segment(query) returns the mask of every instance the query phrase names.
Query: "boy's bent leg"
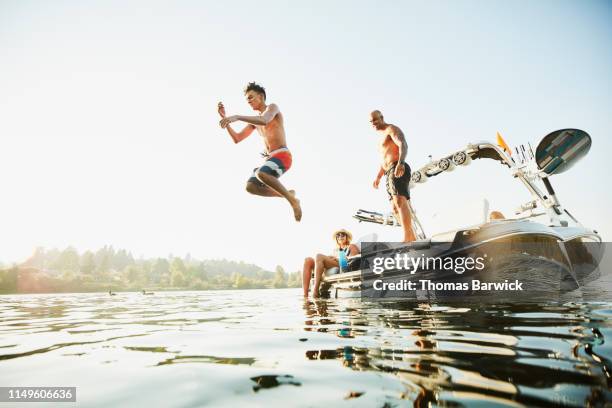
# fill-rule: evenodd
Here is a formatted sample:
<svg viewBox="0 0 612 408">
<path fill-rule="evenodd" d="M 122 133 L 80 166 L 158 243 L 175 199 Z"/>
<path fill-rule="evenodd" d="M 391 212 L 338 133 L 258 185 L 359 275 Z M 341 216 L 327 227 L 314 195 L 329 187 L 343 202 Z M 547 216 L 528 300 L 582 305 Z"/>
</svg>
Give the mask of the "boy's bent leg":
<svg viewBox="0 0 612 408">
<path fill-rule="evenodd" d="M 256 174 L 259 180 L 273 190 L 280 196 L 284 197 L 290 204 L 293 210 L 296 221 L 300 221 L 302 216 L 302 212 L 299 199 L 297 199 L 293 190 L 287 190 L 277 178 L 272 175 L 260 170 L 256 172 Z"/>
<path fill-rule="evenodd" d="M 258 168 L 254 168 L 252 173 L 250 177 L 247 181 L 246 187 L 246 191 L 251 194 L 266 197 L 283 197 L 279 193 L 258 179 L 258 172 L 260 171 L 261 167 Z"/>
<path fill-rule="evenodd" d="M 411 242 L 416 240 L 416 237 L 412 228 L 412 222 L 410 212 L 408 206 L 408 202 L 406 197 L 397 195 L 393 195 L 393 205 L 397 208 L 404 233 L 404 242 Z"/>
<path fill-rule="evenodd" d="M 253 180 L 250 179 L 246 185 L 246 191 L 251 194 L 260 196 L 269 197 L 282 197 L 282 195 L 257 179 Z"/>
</svg>

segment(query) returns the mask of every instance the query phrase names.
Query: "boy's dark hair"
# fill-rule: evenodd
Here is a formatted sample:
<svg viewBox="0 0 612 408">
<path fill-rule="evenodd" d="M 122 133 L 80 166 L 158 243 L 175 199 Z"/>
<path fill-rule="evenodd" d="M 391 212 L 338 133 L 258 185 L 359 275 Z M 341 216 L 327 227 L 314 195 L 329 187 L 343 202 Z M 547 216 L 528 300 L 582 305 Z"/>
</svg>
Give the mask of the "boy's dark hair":
<svg viewBox="0 0 612 408">
<path fill-rule="evenodd" d="M 264 87 L 263 87 L 255 82 L 249 82 L 244 91 L 245 94 L 251 90 L 263 95 L 265 101 L 266 97 L 266 93 Z"/>
</svg>

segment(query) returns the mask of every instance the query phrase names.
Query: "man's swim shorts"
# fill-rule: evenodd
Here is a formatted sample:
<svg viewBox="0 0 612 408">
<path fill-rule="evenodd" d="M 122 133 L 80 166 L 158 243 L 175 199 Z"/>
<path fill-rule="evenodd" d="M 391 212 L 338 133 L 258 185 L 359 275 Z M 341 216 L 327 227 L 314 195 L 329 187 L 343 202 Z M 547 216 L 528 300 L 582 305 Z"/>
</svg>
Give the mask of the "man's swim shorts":
<svg viewBox="0 0 612 408">
<path fill-rule="evenodd" d="M 395 168 L 397 163 L 396 161 L 385 173 L 386 179 L 386 183 L 387 191 L 389 195 L 389 199 L 390 201 L 394 195 L 403 196 L 408 199 L 410 199 L 410 195 L 409 184 L 411 176 L 411 170 L 408 164 L 404 162 L 404 173 L 401 177 L 397 178 L 394 177 Z"/>
</svg>

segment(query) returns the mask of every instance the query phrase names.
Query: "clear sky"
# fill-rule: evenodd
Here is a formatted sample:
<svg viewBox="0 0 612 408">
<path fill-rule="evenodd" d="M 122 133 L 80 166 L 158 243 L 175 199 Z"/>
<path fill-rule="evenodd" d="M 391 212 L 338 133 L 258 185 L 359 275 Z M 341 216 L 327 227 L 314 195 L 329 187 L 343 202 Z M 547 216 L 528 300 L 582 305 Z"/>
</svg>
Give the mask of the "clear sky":
<svg viewBox="0 0 612 408">
<path fill-rule="evenodd" d="M 429 154 L 438 157 L 475 140 L 493 140 L 499 130 L 510 145 L 533 143 L 557 128 L 576 127 L 588 131 L 593 139 L 592 152 L 569 172 L 552 178 L 560 200 L 586 225 L 598 229 L 608 241 L 612 235 L 609 153 L 612 149 L 612 3 L 608 1 L 409 1 L 217 2 L 183 1 L 0 1 L 0 262 L 24 261 L 35 246 L 95 249 L 108 244 L 148 257 L 173 255 L 244 260 L 272 269 L 277 263 L 292 271 L 298 269 L 304 256 L 332 249 L 331 231 L 344 226 L 359 236 L 374 231 L 389 239 L 400 239 L 400 230 L 356 223 L 350 216 L 358 208 L 388 211 L 386 192 L 371 187 L 379 165 L 376 134 L 367 120 L 371 109 L 381 109 L 388 121 L 402 127 L 409 144 L 408 162 L 415 168 L 425 163 Z M 297 191 L 303 205 L 303 222 L 295 223 L 286 201 L 249 196 L 244 185 L 253 168 L 259 165 L 262 142 L 256 133 L 236 146 L 218 125 L 217 102 L 223 100 L 229 114 L 252 114 L 241 93 L 246 83 L 255 80 L 267 87 L 268 101 L 277 103 L 284 114 L 288 143 L 294 155 L 294 167 L 280 180 Z M 479 221 L 484 197 L 508 216 L 529 197 L 500 165 L 478 162 L 413 190 L 413 202 L 428 234 Z"/>
</svg>

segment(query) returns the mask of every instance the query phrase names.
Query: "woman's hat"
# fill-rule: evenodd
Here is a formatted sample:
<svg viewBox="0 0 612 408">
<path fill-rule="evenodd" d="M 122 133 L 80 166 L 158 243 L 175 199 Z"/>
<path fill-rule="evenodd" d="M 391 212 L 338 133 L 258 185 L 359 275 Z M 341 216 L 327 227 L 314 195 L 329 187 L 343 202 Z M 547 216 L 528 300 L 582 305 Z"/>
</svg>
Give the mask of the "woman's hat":
<svg viewBox="0 0 612 408">
<path fill-rule="evenodd" d="M 341 229 L 339 230 L 338 230 L 333 233 L 333 237 L 334 241 L 336 241 L 336 237 L 338 233 L 342 233 L 346 234 L 348 241 L 352 241 L 352 235 L 350 232 L 345 229 Z"/>
</svg>

